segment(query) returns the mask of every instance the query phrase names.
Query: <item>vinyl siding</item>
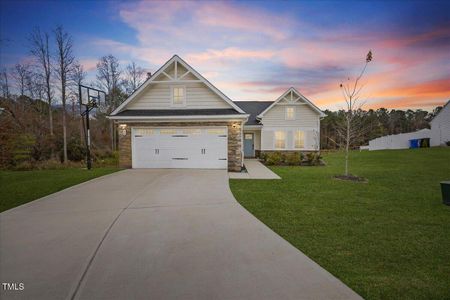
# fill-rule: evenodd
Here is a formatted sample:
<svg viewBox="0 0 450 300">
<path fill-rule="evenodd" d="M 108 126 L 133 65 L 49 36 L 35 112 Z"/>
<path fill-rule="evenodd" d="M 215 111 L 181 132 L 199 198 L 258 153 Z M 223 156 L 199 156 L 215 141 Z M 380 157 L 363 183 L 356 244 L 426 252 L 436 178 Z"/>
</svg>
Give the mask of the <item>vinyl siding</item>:
<svg viewBox="0 0 450 300">
<path fill-rule="evenodd" d="M 440 112 L 431 122 L 431 140 L 430 142 L 431 146 L 437 146 L 444 145 L 448 141 L 450 141 L 450 104 L 447 104 Z"/>
<path fill-rule="evenodd" d="M 169 109 L 173 108 L 171 105 L 171 86 L 178 84 L 164 83 L 157 83 L 149 86 L 143 93 L 127 106 L 128 109 Z M 231 106 L 209 89 L 204 83 L 190 83 L 180 84 L 186 87 L 186 106 L 181 108 L 192 109 L 202 109 L 225 108 L 230 108 Z M 180 107 L 176 107 L 176 109 L 180 109 Z"/>
<path fill-rule="evenodd" d="M 264 126 L 285 126 L 308 127 L 317 127 L 318 123 L 319 117 L 318 113 L 316 112 L 307 105 L 294 105 L 290 106 L 286 105 L 276 105 L 266 112 L 261 121 Z M 286 115 L 285 111 L 286 107 L 295 107 L 295 120 L 286 120 Z"/>
<path fill-rule="evenodd" d="M 318 150 L 318 131 L 316 128 L 294 127 L 264 127 L 261 131 L 261 150 Z M 275 131 L 281 131 L 285 132 L 286 136 L 286 145 L 285 149 L 274 149 L 274 143 Z M 298 149 L 294 147 L 294 134 L 296 130 L 300 130 L 305 133 L 304 140 L 304 148 Z"/>
<path fill-rule="evenodd" d="M 281 150 L 318 150 L 318 141 L 320 118 L 319 114 L 307 105 L 281 105 L 277 104 L 268 111 L 266 112 L 261 121 L 263 125 L 261 132 L 261 150 L 278 150 L 274 148 L 274 143 L 275 131 L 283 131 L 286 135 L 286 145 L 285 149 L 278 149 Z M 298 149 L 294 147 L 294 132 L 298 130 L 305 132 L 304 141 L 304 148 Z M 286 120 L 286 107 L 294 107 L 295 111 L 295 118 L 292 120 Z"/>
</svg>

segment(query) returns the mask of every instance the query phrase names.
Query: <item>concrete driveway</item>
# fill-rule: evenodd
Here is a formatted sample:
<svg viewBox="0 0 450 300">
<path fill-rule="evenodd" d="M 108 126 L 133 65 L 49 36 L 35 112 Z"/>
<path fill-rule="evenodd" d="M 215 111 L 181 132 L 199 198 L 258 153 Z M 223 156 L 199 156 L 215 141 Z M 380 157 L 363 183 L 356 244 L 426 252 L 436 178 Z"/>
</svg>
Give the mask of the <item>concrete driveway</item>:
<svg viewBox="0 0 450 300">
<path fill-rule="evenodd" d="M 0 214 L 0 282 L 24 283 L 24 291 L 0 291 L 2 299 L 16 298 L 29 299 L 359 299 L 358 295 L 260 222 L 237 203 L 229 189 L 227 172 L 216 170 L 126 170 L 90 181 Z"/>
</svg>

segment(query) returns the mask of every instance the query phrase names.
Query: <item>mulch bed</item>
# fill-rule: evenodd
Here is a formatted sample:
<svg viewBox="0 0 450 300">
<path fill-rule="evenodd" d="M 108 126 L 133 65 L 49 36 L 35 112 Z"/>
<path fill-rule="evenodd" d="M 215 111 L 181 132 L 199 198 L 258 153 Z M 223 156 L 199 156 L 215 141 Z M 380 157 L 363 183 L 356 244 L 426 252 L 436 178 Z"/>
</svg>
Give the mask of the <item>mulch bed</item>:
<svg viewBox="0 0 450 300">
<path fill-rule="evenodd" d="M 366 178 L 353 175 L 338 175 L 334 176 L 334 179 L 341 180 L 357 182 L 363 183 L 367 183 L 369 181 Z"/>
</svg>

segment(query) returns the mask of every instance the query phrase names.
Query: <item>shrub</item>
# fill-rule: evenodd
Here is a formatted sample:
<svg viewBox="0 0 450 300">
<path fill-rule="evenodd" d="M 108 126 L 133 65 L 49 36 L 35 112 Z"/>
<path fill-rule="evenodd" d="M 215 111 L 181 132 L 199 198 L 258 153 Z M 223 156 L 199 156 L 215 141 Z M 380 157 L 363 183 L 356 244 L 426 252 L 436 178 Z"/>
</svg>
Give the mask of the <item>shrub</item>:
<svg viewBox="0 0 450 300">
<path fill-rule="evenodd" d="M 301 154 L 299 153 L 287 153 L 283 155 L 283 162 L 288 165 L 300 165 L 301 161 Z"/>
<path fill-rule="evenodd" d="M 446 141 L 448 142 L 444 143 L 448 146 L 450 146 L 450 141 Z"/>
<path fill-rule="evenodd" d="M 259 154 L 259 158 L 265 162 L 267 157 L 266 153 L 264 152 L 260 152 Z"/>
<path fill-rule="evenodd" d="M 84 145 L 82 145 L 80 139 L 77 137 L 72 137 L 74 138 L 70 138 L 67 145 L 68 159 L 72 161 L 81 161 L 85 159 L 86 153 L 86 149 Z"/>
<path fill-rule="evenodd" d="M 322 165 L 321 157 L 319 153 L 315 152 L 310 152 L 306 154 L 302 162 L 306 165 L 315 166 Z"/>
<path fill-rule="evenodd" d="M 282 162 L 282 156 L 280 152 L 270 152 L 265 155 L 266 159 L 266 164 L 271 165 L 280 165 Z"/>
<path fill-rule="evenodd" d="M 32 159 L 32 155 L 33 147 L 36 143 L 36 139 L 30 134 L 21 134 L 17 136 L 17 138 L 14 143 L 13 158 L 15 164 L 18 165 L 26 161 L 31 163 Z"/>
</svg>

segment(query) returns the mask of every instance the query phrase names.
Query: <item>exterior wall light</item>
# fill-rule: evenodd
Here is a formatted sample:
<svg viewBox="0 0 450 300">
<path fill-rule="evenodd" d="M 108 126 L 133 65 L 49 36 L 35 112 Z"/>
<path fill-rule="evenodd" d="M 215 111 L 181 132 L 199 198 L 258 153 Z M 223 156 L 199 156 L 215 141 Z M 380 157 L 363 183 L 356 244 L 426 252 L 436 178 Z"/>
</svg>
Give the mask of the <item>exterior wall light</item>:
<svg viewBox="0 0 450 300">
<path fill-rule="evenodd" d="M 119 127 L 119 134 L 122 136 L 126 136 L 127 132 L 126 127 L 127 129 L 127 125 L 125 124 L 120 124 Z"/>
</svg>

